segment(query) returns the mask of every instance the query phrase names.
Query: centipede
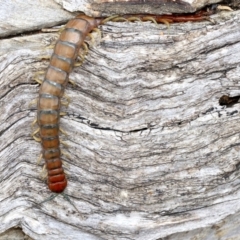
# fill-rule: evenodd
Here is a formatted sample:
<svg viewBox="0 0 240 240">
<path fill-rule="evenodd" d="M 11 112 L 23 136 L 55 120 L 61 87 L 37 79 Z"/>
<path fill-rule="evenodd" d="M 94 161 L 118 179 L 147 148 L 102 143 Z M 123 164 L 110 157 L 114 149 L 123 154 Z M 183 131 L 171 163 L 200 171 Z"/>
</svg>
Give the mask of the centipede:
<svg viewBox="0 0 240 240">
<path fill-rule="evenodd" d="M 67 178 L 62 165 L 62 155 L 60 147 L 60 128 L 59 124 L 61 104 L 61 100 L 63 96 L 65 88 L 69 80 L 69 76 L 79 55 L 79 51 L 83 48 L 86 37 L 96 28 L 108 21 L 120 21 L 124 20 L 129 21 L 134 21 L 138 20 L 143 21 L 152 21 L 158 23 L 166 23 L 194 21 L 198 21 L 207 20 L 206 13 L 198 13 L 195 15 L 191 14 L 187 15 L 128 15 L 105 18 L 93 18 L 82 14 L 69 21 L 66 25 L 55 45 L 52 55 L 39 91 L 39 96 L 37 102 L 37 119 L 38 129 L 37 133 L 41 143 L 42 149 L 42 159 L 44 159 L 47 172 L 47 181 L 49 190 L 54 193 L 62 193 L 67 186 Z"/>
</svg>

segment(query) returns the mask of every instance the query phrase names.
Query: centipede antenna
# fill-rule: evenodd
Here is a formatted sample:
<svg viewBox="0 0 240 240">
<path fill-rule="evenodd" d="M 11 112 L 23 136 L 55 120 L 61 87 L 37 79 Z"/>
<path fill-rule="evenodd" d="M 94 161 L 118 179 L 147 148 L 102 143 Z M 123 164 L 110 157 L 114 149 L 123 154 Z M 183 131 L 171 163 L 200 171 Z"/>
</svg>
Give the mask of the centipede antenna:
<svg viewBox="0 0 240 240">
<path fill-rule="evenodd" d="M 41 205 L 46 202 L 51 201 L 59 194 L 52 194 L 50 197 L 39 203 L 36 204 Z"/>
<path fill-rule="evenodd" d="M 43 201 L 39 203 L 34 203 L 34 204 L 39 206 L 45 203 L 46 202 L 51 201 L 59 195 L 60 194 L 55 194 L 57 193 L 50 195 L 50 197 L 49 197 Z M 30 209 L 32 207 L 28 207 L 26 210 Z"/>
<path fill-rule="evenodd" d="M 81 218 L 83 218 L 82 214 L 81 214 L 75 205 L 70 199 L 68 195 L 64 193 L 61 193 L 61 194 L 65 200 L 66 200 L 74 207 L 76 211 L 80 214 Z"/>
</svg>

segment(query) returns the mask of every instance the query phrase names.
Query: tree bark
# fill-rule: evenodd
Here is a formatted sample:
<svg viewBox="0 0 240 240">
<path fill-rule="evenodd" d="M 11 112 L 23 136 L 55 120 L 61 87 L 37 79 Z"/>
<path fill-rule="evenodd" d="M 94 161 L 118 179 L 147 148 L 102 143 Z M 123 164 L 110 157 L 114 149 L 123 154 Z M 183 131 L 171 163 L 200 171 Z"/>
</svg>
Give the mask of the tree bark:
<svg viewBox="0 0 240 240">
<path fill-rule="evenodd" d="M 61 118 L 61 127 L 68 135 L 60 137 L 69 147 L 63 146 L 65 166 L 68 176 L 68 186 L 65 192 L 78 210 L 59 194 L 54 200 L 38 205 L 52 195 L 41 175 L 43 164 L 36 164 L 41 150 L 40 144 L 34 141 L 31 135 L 33 131 L 31 124 L 36 117 L 36 106 L 29 103 L 38 97 L 39 85 L 33 79 L 36 74 L 46 69 L 52 49 L 48 47 L 53 45 L 59 33 L 34 33 L 24 36 L 9 37 L 0 41 L 0 177 L 1 184 L 0 197 L 0 234 L 13 227 L 21 227 L 25 234 L 34 239 L 80 239 L 93 240 L 106 239 L 110 240 L 123 239 L 145 240 L 170 239 L 190 239 L 194 236 L 199 239 L 230 239 L 239 236 L 240 193 L 239 186 L 239 133 L 240 129 L 239 104 L 228 107 L 219 106 L 219 98 L 223 95 L 240 95 L 239 83 L 240 69 L 240 11 L 233 11 L 212 16 L 216 24 L 206 21 L 195 23 L 190 22 L 182 24 L 159 25 L 149 22 L 110 22 L 100 27 L 101 34 L 95 31 L 88 54 L 83 65 L 74 69 L 70 76 L 76 85 L 69 84 L 65 91 L 71 100 L 69 107 L 61 109 L 67 114 Z"/>
</svg>

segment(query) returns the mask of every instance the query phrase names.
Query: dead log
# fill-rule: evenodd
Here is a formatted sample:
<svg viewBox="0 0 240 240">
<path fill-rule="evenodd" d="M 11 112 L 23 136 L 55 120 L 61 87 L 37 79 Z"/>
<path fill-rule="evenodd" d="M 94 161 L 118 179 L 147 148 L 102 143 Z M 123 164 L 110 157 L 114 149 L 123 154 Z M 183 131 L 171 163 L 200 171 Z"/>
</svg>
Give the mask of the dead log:
<svg viewBox="0 0 240 240">
<path fill-rule="evenodd" d="M 61 120 L 61 126 L 69 134 L 61 138 L 69 145 L 65 150 L 65 160 L 69 183 L 66 192 L 80 213 L 60 195 L 51 201 L 37 205 L 51 195 L 41 175 L 42 163 L 38 166 L 37 159 L 41 150 L 40 144 L 33 140 L 31 123 L 36 116 L 36 107 L 30 104 L 38 95 L 39 86 L 33 79 L 36 73 L 46 69 L 52 46 L 59 33 L 34 33 L 24 36 L 9 37 L 0 41 L 0 177 L 1 184 L 0 197 L 0 232 L 3 233 L 13 227 L 21 227 L 25 234 L 34 239 L 84 239 L 89 240 L 110 239 L 190 239 L 194 236 L 204 239 L 211 235 L 213 239 L 227 239 L 237 237 L 239 233 L 239 133 L 240 129 L 239 104 L 228 107 L 219 106 L 218 100 L 223 94 L 232 96 L 239 95 L 240 31 L 240 10 L 228 13 L 221 13 L 212 17 L 216 24 L 206 21 L 197 23 L 171 24 L 169 28 L 165 25 L 156 25 L 150 22 L 118 23 L 110 22 L 100 27 L 101 34 L 94 33 L 90 50 L 83 65 L 74 69 L 70 77 L 76 84 L 67 86 L 66 93 L 72 98 L 69 107 L 65 109 L 66 115 Z"/>
</svg>

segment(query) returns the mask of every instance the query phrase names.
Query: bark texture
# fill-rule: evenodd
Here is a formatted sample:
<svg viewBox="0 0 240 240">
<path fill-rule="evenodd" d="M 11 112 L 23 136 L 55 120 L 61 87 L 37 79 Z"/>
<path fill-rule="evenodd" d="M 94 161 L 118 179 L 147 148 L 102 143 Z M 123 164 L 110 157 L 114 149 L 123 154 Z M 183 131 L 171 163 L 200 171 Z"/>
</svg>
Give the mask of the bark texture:
<svg viewBox="0 0 240 240">
<path fill-rule="evenodd" d="M 119 14 L 138 14 L 140 13 L 157 14 L 186 13 L 194 12 L 208 5 L 216 3 L 221 2 L 221 0 L 195 0 L 197 1 L 188 0 L 129 0 L 83 0 L 77 4 L 76 0 L 56 0 L 59 4 L 63 6 L 68 10 L 72 12 L 77 11 L 82 11 L 88 15 L 96 16 L 107 16 Z"/>
<path fill-rule="evenodd" d="M 120 23 L 109 23 L 100 27 L 101 33 L 94 33 L 89 53 L 83 65 L 74 69 L 70 76 L 76 85 L 68 85 L 66 91 L 71 100 L 68 108 L 63 109 L 67 114 L 61 118 L 61 126 L 68 135 L 61 138 L 69 145 L 63 148 L 65 153 L 65 167 L 68 173 L 68 186 L 66 192 L 79 212 L 60 194 L 54 200 L 38 205 L 52 195 L 41 176 L 42 164 L 36 164 L 41 150 L 40 144 L 34 141 L 31 135 L 33 131 L 31 125 L 36 116 L 36 107 L 29 103 L 38 97 L 39 85 L 33 79 L 36 73 L 46 69 L 52 46 L 59 33 L 34 33 L 24 36 L 9 37 L 0 41 L 0 197 L 0 232 L 3 233 L 13 227 L 21 227 L 25 234 L 34 239 L 51 239 L 122 240 L 193 239 L 237 239 L 240 234 L 239 223 L 240 174 L 239 170 L 240 130 L 239 103 L 228 108 L 219 106 L 218 101 L 223 94 L 240 95 L 239 83 L 240 71 L 240 11 L 214 15 L 215 25 L 210 22 L 171 24 L 169 28 L 165 25 L 156 25 L 150 22 Z"/>
</svg>

